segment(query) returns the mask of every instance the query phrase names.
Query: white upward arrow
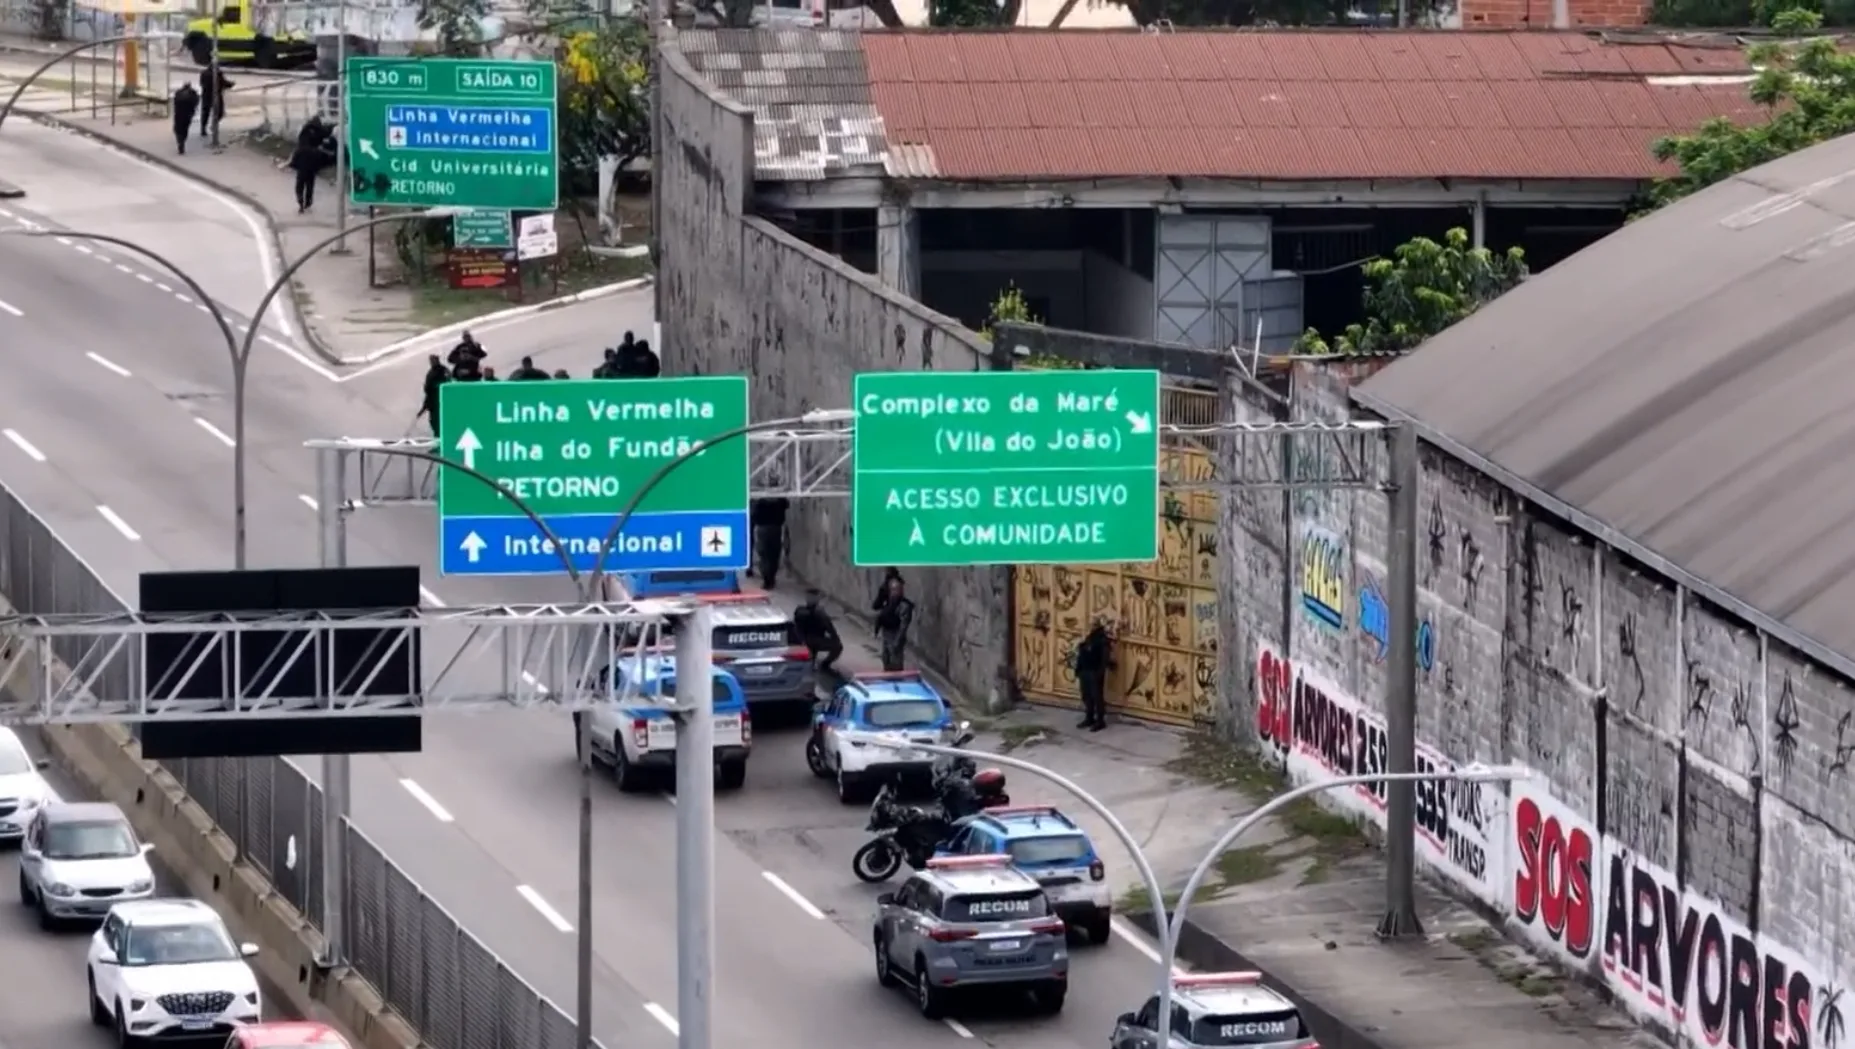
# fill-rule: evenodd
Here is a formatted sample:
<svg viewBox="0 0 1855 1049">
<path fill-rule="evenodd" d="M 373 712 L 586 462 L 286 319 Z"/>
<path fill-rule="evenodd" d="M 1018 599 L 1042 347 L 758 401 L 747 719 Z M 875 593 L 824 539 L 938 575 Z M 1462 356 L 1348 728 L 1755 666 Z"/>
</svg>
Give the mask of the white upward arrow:
<svg viewBox="0 0 1855 1049">
<path fill-rule="evenodd" d="M 472 429 L 467 428 L 460 436 L 456 444 L 456 448 L 460 453 L 465 466 L 474 469 L 474 458 L 475 452 L 481 449 L 482 445 Z M 1137 429 L 1135 432 L 1144 432 Z"/>
<path fill-rule="evenodd" d="M 473 530 L 465 536 L 460 544 L 460 548 L 466 553 L 469 563 L 475 564 L 479 561 L 480 553 L 489 545 Z"/>
<path fill-rule="evenodd" d="M 1146 413 L 1140 413 L 1129 411 L 1124 414 L 1130 428 L 1130 433 L 1137 435 L 1146 434 L 1151 432 L 1152 425 L 1150 416 Z M 465 436 L 469 436 L 468 430 Z"/>
</svg>

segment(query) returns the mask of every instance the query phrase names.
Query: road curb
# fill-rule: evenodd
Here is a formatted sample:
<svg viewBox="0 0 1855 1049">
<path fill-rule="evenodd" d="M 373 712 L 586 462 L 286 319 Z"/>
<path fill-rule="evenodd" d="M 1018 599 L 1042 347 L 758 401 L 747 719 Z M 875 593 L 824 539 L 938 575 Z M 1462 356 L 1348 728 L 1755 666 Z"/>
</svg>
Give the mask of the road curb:
<svg viewBox="0 0 1855 1049">
<path fill-rule="evenodd" d="M 284 248 L 274 215 L 268 208 L 247 192 L 180 166 L 160 155 L 116 139 L 71 121 L 43 113 L 21 110 L 21 114 L 42 125 L 73 133 L 151 165 L 157 166 L 216 192 L 230 196 L 258 214 L 270 238 L 269 250 L 280 269 L 292 260 Z M 343 366 L 343 359 L 328 347 L 306 319 L 293 284 L 288 295 L 280 298 L 293 324 L 315 354 L 332 366 Z"/>
<path fill-rule="evenodd" d="M 442 342 L 469 329 L 487 329 L 503 323 L 651 286 L 655 276 L 647 275 L 589 288 L 566 296 L 480 315 L 432 329 L 362 355 L 340 359 L 344 366 L 356 366 L 370 364 L 392 355 L 415 349 L 428 342 Z"/>
<path fill-rule="evenodd" d="M 1357 1027 L 1341 1019 L 1276 977 L 1266 967 L 1253 962 L 1233 947 L 1188 918 L 1183 925 L 1176 952 L 1178 960 L 1196 970 L 1209 972 L 1254 971 L 1262 974 L 1264 984 L 1280 992 L 1298 1007 L 1322 1049 L 1382 1049 L 1381 1043 Z M 1156 925 L 1150 912 L 1130 912 L 1121 915 L 1149 937 L 1156 937 Z M 1139 1002 L 1129 1000 L 1128 1010 L 1137 1009 Z M 1386 944 L 1381 949 L 1396 952 L 1396 945 Z"/>
</svg>

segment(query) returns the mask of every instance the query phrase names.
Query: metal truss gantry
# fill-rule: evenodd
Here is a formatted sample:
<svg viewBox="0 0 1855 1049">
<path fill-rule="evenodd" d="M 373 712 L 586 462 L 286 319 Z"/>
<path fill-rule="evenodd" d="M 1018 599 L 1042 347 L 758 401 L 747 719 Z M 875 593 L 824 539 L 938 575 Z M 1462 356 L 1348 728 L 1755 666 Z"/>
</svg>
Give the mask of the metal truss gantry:
<svg viewBox="0 0 1855 1049">
<path fill-rule="evenodd" d="M 1173 492 L 1290 489 L 1380 489 L 1384 487 L 1383 422 L 1366 420 L 1339 422 L 1233 422 L 1197 425 L 1161 424 L 1161 434 L 1171 448 L 1202 450 L 1213 465 L 1227 459 L 1236 463 L 1235 477 L 1179 471 L 1162 479 L 1162 486 Z M 852 482 L 852 428 L 846 425 L 760 432 L 750 435 L 750 494 L 755 498 L 780 496 L 790 499 L 846 497 Z M 424 506 L 435 504 L 438 465 L 429 461 L 388 453 L 385 449 L 404 449 L 443 455 L 432 438 L 403 437 L 383 439 L 347 438 L 313 442 L 314 446 L 344 452 L 344 489 L 352 494 L 349 506 Z"/>
<path fill-rule="evenodd" d="M 135 613 L 0 617 L 0 724 L 27 724 L 363 715 L 463 709 L 582 709 L 638 695 L 613 680 L 636 681 L 639 676 L 606 673 L 615 662 L 663 650 L 672 622 L 692 610 L 689 602 L 671 599 L 576 605 L 518 605 L 380 612 L 172 615 Z"/>
</svg>

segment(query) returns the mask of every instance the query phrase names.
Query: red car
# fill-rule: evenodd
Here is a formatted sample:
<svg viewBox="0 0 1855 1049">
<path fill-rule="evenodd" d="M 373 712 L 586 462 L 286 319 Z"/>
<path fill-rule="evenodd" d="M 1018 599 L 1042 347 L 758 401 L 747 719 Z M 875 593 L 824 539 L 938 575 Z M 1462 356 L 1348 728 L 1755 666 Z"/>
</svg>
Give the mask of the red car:
<svg viewBox="0 0 1855 1049">
<path fill-rule="evenodd" d="M 240 1027 L 231 1034 L 224 1049 L 351 1049 L 350 1044 L 344 1036 L 329 1025 L 306 1021 L 283 1021 L 247 1025 Z"/>
</svg>

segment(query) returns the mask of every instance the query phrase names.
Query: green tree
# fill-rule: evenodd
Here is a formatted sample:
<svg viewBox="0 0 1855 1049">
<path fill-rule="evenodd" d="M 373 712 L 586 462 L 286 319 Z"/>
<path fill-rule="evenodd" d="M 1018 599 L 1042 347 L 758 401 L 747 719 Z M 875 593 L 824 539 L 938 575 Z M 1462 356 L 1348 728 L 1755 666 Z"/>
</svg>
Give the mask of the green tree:
<svg viewBox="0 0 1855 1049">
<path fill-rule="evenodd" d="M 597 180 L 598 160 L 602 157 L 617 157 L 619 172 L 651 151 L 651 128 L 648 90 L 652 52 L 649 26 L 642 17 L 610 17 L 593 27 L 565 34 L 556 48 L 560 97 L 562 166 L 576 178 Z"/>
<path fill-rule="evenodd" d="M 1295 352 L 1313 354 L 1358 354 L 1396 352 L 1411 349 L 1520 283 L 1527 275 L 1522 249 L 1515 247 L 1500 256 L 1485 248 L 1470 248 L 1468 233 L 1461 227 L 1450 229 L 1441 243 L 1419 236 L 1396 248 L 1391 259 L 1373 259 L 1362 267 L 1367 287 L 1364 296 L 1366 323 L 1350 325 L 1329 341 L 1310 327 L 1297 342 Z"/>
<path fill-rule="evenodd" d="M 473 57 L 482 53 L 484 45 L 482 21 L 489 13 L 488 0 L 420 0 L 418 11 L 418 24 L 423 29 L 435 30 L 437 38 L 436 50 L 439 54 L 456 57 Z"/>
<path fill-rule="evenodd" d="M 1021 0 L 929 0 L 929 24 L 934 27 L 944 28 L 951 27 L 983 28 L 1015 25 L 1021 12 Z"/>
<path fill-rule="evenodd" d="M 1765 120 L 1743 125 L 1721 116 L 1708 121 L 1692 134 L 1664 137 L 1652 147 L 1657 160 L 1674 162 L 1679 173 L 1656 181 L 1650 194 L 1658 206 L 1785 155 L 1855 131 L 1855 56 L 1839 51 L 1836 39 L 1811 35 L 1822 26 L 1822 13 L 1808 8 L 1788 7 L 1770 11 L 1770 24 L 1780 38 L 1755 44 L 1747 50 L 1748 61 L 1757 72 L 1749 92 L 1751 100 L 1763 108 Z"/>
</svg>

